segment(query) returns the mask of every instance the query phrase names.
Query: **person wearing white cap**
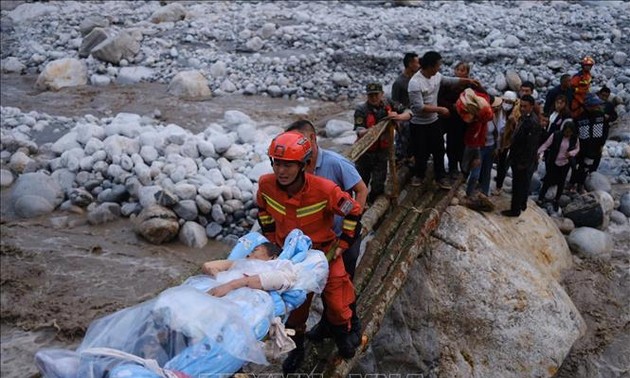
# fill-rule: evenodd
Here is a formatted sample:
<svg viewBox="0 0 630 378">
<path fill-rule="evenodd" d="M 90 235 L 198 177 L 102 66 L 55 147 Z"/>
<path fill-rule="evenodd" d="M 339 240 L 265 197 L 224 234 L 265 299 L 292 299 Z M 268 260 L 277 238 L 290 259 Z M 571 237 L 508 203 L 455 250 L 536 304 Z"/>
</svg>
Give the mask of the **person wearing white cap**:
<svg viewBox="0 0 630 378">
<path fill-rule="evenodd" d="M 518 101 L 517 94 L 512 91 L 506 91 L 503 96 L 502 109 L 505 119 L 505 121 L 497 124 L 498 136 L 496 153 L 497 173 L 495 178 L 496 184 L 496 190 L 493 194 L 498 195 L 501 191 L 509 166 L 507 159 L 512 136 L 513 135 L 516 124 L 515 110 L 518 109 Z"/>
</svg>

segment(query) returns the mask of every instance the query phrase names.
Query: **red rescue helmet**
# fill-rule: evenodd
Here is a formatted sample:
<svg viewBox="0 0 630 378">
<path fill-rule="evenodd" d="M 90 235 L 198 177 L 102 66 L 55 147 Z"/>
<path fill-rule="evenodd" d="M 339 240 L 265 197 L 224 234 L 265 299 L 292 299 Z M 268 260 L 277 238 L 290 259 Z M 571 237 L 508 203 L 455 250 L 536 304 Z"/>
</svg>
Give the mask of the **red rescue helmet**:
<svg viewBox="0 0 630 378">
<path fill-rule="evenodd" d="M 312 156 L 312 148 L 309 140 L 299 132 L 291 131 L 287 132 L 284 132 L 273 139 L 269 147 L 268 153 L 273 162 L 275 159 L 287 161 L 296 161 L 306 165 Z"/>
<path fill-rule="evenodd" d="M 593 58 L 589 56 L 585 56 L 581 61 L 581 65 L 587 65 L 592 66 L 596 63 L 595 62 Z"/>
</svg>

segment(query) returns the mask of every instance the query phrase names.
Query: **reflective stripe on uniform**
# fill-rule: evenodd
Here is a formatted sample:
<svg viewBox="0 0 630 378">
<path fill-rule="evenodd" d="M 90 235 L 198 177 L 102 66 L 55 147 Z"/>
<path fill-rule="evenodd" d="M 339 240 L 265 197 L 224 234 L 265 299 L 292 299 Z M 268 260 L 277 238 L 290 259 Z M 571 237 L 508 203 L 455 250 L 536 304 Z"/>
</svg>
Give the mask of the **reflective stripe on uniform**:
<svg viewBox="0 0 630 378">
<path fill-rule="evenodd" d="M 344 219 L 343 222 L 343 229 L 347 230 L 354 231 L 357 225 L 357 221 L 347 220 L 349 219 Z"/>
<path fill-rule="evenodd" d="M 262 194 L 263 198 L 265 199 L 269 206 L 278 212 L 283 215 L 286 215 L 286 207 L 281 204 L 269 196 L 263 193 Z"/>
<path fill-rule="evenodd" d="M 326 208 L 328 201 L 329 200 L 325 200 L 311 205 L 296 209 L 296 216 L 299 218 L 308 216 L 314 214 L 323 210 Z"/>
<path fill-rule="evenodd" d="M 259 219 L 261 223 L 261 225 L 267 225 L 275 222 L 272 216 L 270 215 L 259 215 Z"/>
</svg>

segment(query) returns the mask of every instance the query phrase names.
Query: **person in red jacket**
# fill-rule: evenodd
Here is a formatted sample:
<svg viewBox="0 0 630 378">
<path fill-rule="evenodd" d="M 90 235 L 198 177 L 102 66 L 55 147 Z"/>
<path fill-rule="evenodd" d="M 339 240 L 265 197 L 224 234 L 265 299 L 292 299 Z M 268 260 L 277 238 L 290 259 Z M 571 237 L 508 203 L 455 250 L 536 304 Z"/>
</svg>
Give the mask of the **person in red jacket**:
<svg viewBox="0 0 630 378">
<path fill-rule="evenodd" d="M 264 235 L 273 243 L 281 246 L 291 230 L 298 228 L 311 238 L 314 248 L 323 251 L 329 259 L 329 276 L 321 298 L 326 304 L 325 317 L 332 326 L 331 330 L 341 357 L 346 358 L 353 357 L 361 338 L 359 326 L 352 322 L 353 311 L 351 307 L 355 300 L 355 291 L 344 265 L 341 255 L 352 243 L 359 231 L 362 208 L 351 196 L 330 180 L 307 173 L 306 169 L 312 156 L 312 149 L 309 139 L 297 132 L 286 132 L 276 137 L 271 143 L 269 151 L 274 173 L 261 176 L 257 193 L 258 217 Z M 296 347 L 283 362 L 283 374 L 295 373 L 304 359 L 304 336 L 312 294 L 304 304 L 292 312 L 286 324 L 288 328 L 293 328 L 296 332 L 294 339 Z M 341 235 L 337 237 L 334 228 L 334 215 L 344 216 Z"/>
<path fill-rule="evenodd" d="M 587 94 L 589 93 L 592 80 L 591 70 L 595 62 L 593 58 L 589 56 L 585 56 L 581 61 L 582 70 L 571 78 L 570 84 L 573 91 L 573 97 L 570 108 L 571 114 L 573 119 L 578 118 L 583 113 L 584 104 Z"/>
</svg>

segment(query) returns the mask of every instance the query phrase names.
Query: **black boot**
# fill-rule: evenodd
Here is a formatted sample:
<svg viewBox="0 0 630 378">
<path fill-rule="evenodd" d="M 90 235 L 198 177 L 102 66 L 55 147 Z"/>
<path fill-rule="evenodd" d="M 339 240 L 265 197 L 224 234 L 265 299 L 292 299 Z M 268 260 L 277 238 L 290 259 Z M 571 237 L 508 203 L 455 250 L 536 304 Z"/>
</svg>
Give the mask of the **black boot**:
<svg viewBox="0 0 630 378">
<path fill-rule="evenodd" d="M 286 358 L 283 362 L 282 366 L 283 370 L 283 374 L 292 374 L 297 372 L 303 362 L 305 354 L 304 343 L 304 334 L 299 334 L 292 337 L 296 345 L 296 348 L 289 352 Z"/>
<path fill-rule="evenodd" d="M 319 343 L 327 339 L 333 337 L 330 328 L 330 324 L 323 314 L 320 322 L 310 330 L 311 331 L 306 332 L 306 337 L 311 341 Z"/>
<path fill-rule="evenodd" d="M 332 326 L 331 328 L 338 351 L 339 354 L 342 358 L 347 359 L 354 357 L 357 348 L 360 344 L 361 338 L 360 330 L 356 330 L 352 329 L 348 330 L 346 324 L 341 326 Z"/>
</svg>

